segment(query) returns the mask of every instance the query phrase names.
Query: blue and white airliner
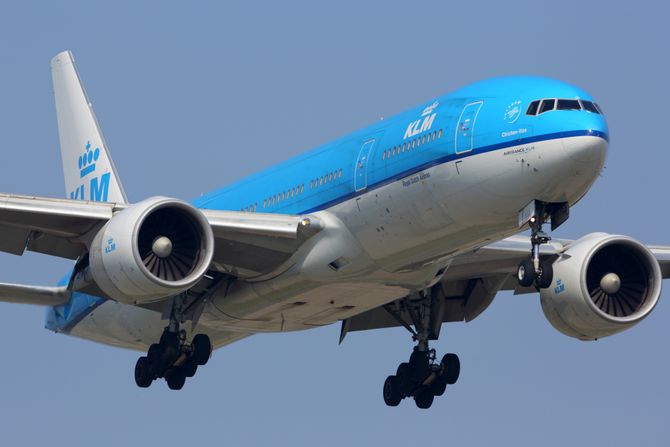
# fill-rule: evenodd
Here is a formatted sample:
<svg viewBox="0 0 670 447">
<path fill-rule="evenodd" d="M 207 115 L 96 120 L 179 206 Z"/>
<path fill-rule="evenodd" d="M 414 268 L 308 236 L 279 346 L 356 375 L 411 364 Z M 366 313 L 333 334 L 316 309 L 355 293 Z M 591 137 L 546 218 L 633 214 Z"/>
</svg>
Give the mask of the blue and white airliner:
<svg viewBox="0 0 670 447">
<path fill-rule="evenodd" d="M 478 82 L 420 105 L 189 202 L 169 197 L 153 197 L 129 204 L 69 50 L 54 56 L 51 65 L 67 198 L 61 199 L 0 194 L 0 251 L 21 255 L 27 250 L 73 260 L 73 268 L 56 287 L 0 283 L 0 300 L 47 306 L 46 327 L 53 331 L 142 352 L 134 368 L 137 386 L 147 387 L 162 377 L 171 389 L 181 389 L 216 349 L 256 333 L 303 330 L 341 322 L 340 342 L 349 332 L 397 326 L 408 330 L 416 344 L 410 356 L 384 381 L 383 398 L 388 406 L 396 406 L 405 398 L 413 398 L 418 408 L 426 408 L 459 378 L 460 360 L 451 352 L 439 358 L 428 342 L 438 339 L 443 322 L 471 321 L 487 309 L 499 290 L 539 294 L 545 316 L 556 329 L 570 337 L 590 341 L 626 330 L 646 317 L 658 302 L 663 278 L 670 276 L 670 247 L 648 247 L 627 236 L 593 233 L 574 241 L 551 239 L 548 234 L 568 219 L 570 208 L 584 196 L 601 173 L 608 149 L 608 127 L 602 111 L 589 93 L 563 82 L 539 77 L 505 77 Z M 529 229 L 530 236 L 516 235 Z"/>
</svg>

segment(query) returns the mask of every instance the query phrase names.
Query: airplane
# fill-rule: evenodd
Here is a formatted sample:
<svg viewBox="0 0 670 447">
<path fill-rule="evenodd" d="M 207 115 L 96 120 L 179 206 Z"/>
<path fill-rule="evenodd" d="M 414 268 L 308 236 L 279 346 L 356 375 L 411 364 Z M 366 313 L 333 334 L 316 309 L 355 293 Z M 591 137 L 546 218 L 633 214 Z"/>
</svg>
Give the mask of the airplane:
<svg viewBox="0 0 670 447">
<path fill-rule="evenodd" d="M 511 289 L 515 294 L 538 293 L 547 321 L 565 336 L 593 341 L 629 329 L 650 314 L 661 295 L 662 279 L 670 277 L 670 246 L 647 246 L 626 235 L 591 233 L 576 240 L 552 239 L 544 228 L 556 229 L 569 218 L 570 208 L 585 196 L 601 172 L 608 152 L 609 132 L 603 111 L 587 92 L 563 82 L 542 77 L 512 76 L 480 81 L 383 120 L 191 201 L 159 196 L 130 204 L 69 50 L 53 57 L 51 67 L 67 199 L 0 194 L 0 251 L 21 256 L 26 250 L 73 260 L 73 267 L 55 287 L 0 283 L 0 301 L 47 306 L 46 327 L 51 331 L 143 352 L 134 369 L 135 384 L 144 389 L 160 378 L 176 391 L 210 359 L 212 351 L 257 333 L 299 331 L 340 322 L 340 344 L 349 332 L 395 327 L 407 329 L 415 345 L 410 355 L 383 383 L 383 399 L 388 406 L 397 406 L 405 397 L 424 410 L 460 377 L 460 359 L 452 352 L 439 357 L 429 343 L 438 339 L 443 323 L 472 321 L 488 308 L 498 292 Z"/>
</svg>

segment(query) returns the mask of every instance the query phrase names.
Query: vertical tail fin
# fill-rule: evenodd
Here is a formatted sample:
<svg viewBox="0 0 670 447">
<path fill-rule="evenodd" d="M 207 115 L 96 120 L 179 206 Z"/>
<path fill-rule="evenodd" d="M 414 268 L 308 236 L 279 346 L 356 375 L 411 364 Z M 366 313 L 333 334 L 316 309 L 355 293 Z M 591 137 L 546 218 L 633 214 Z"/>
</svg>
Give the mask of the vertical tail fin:
<svg viewBox="0 0 670 447">
<path fill-rule="evenodd" d="M 51 60 L 51 68 L 55 99 L 62 160 L 67 197 L 72 199 L 122 203 L 127 203 L 127 199 L 97 121 L 90 102 L 81 82 L 74 63 L 73 55 L 69 50 L 60 53 Z"/>
</svg>

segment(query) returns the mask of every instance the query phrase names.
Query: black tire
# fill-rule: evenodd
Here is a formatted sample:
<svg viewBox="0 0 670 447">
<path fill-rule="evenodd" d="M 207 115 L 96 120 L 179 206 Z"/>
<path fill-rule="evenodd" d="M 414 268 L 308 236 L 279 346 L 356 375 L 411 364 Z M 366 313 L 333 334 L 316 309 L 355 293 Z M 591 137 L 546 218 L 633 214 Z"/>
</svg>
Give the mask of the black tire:
<svg viewBox="0 0 670 447">
<path fill-rule="evenodd" d="M 161 368 L 160 364 L 161 362 L 161 349 L 159 344 L 154 343 L 150 346 L 147 354 L 147 358 L 150 365 L 154 372 L 158 373 Z"/>
<path fill-rule="evenodd" d="M 187 378 L 193 377 L 196 373 L 198 368 L 198 364 L 192 358 L 190 359 L 189 359 L 180 366 L 184 374 Z"/>
<path fill-rule="evenodd" d="M 402 395 L 400 389 L 397 377 L 395 376 L 388 376 L 384 383 L 383 390 L 383 397 L 385 402 L 387 406 L 395 407 L 398 406 L 402 399 Z"/>
<path fill-rule="evenodd" d="M 530 287 L 535 282 L 537 275 L 532 261 L 527 259 L 521 262 L 520 263 L 517 270 L 517 279 L 519 284 L 523 287 Z"/>
<path fill-rule="evenodd" d="M 171 390 L 178 390 L 182 389 L 185 383 L 186 377 L 183 371 L 180 367 L 172 369 L 166 377 L 166 381 L 168 386 Z"/>
<path fill-rule="evenodd" d="M 410 378 L 409 382 L 414 383 L 422 383 L 426 379 L 430 372 L 430 361 L 427 352 L 415 349 L 412 353 L 410 357 L 409 363 L 410 369 Z"/>
<path fill-rule="evenodd" d="M 180 340 L 178 334 L 165 330 L 162 335 L 159 343 L 161 352 L 160 359 L 160 364 L 166 368 L 172 365 L 178 357 L 180 352 Z"/>
<path fill-rule="evenodd" d="M 553 264 L 548 261 L 540 261 L 540 272 L 538 272 L 538 276 L 536 281 L 536 285 L 541 289 L 545 289 L 550 287 L 553 281 Z"/>
<path fill-rule="evenodd" d="M 416 406 L 421 409 L 426 409 L 430 408 L 434 400 L 434 394 L 428 387 L 427 389 L 420 391 L 414 398 Z"/>
<path fill-rule="evenodd" d="M 459 377 L 460 373 L 460 361 L 458 355 L 451 353 L 449 353 L 444 355 L 442 359 L 441 364 L 443 368 L 443 376 L 445 380 L 446 384 L 452 385 L 456 383 Z"/>
<path fill-rule="evenodd" d="M 136 364 L 135 369 L 135 380 L 138 387 L 143 388 L 148 388 L 151 384 L 153 380 L 149 364 L 148 358 L 143 356 L 139 358 Z"/>
<path fill-rule="evenodd" d="M 396 373 L 397 381 L 401 389 L 401 394 L 406 395 L 410 386 L 411 376 L 411 368 L 409 363 L 405 362 L 399 365 Z"/>
<path fill-rule="evenodd" d="M 210 339 L 207 335 L 203 334 L 196 334 L 192 341 L 192 349 L 193 347 L 192 357 L 198 365 L 205 365 L 208 361 L 211 355 L 212 351 L 212 347 Z"/>
<path fill-rule="evenodd" d="M 439 376 L 431 386 L 431 391 L 434 396 L 439 397 L 437 396 L 442 396 L 446 390 L 447 386 L 447 382 L 445 377 L 443 376 Z"/>
</svg>

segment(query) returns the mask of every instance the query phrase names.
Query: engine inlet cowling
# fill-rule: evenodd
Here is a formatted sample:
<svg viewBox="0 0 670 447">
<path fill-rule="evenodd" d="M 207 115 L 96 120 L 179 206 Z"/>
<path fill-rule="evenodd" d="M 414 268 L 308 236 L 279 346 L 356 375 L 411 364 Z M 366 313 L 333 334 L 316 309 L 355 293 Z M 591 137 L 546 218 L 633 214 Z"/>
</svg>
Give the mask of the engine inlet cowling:
<svg viewBox="0 0 670 447">
<path fill-rule="evenodd" d="M 214 241 L 209 223 L 199 210 L 182 201 L 161 197 L 154 197 L 135 204 L 113 216 L 94 238 L 89 254 L 91 273 L 98 286 L 112 298 L 122 302 L 135 303 L 152 301 L 183 292 L 197 283 L 208 269 L 213 255 Z"/>
<path fill-rule="evenodd" d="M 662 277 L 658 263 L 652 254 L 644 245 L 629 237 L 603 234 L 588 235 L 573 243 L 553 264 L 554 278 L 551 287 L 541 290 L 541 304 L 546 317 L 555 328 L 569 336 L 586 340 L 591 340 L 615 334 L 631 327 L 646 317 L 654 308 L 660 296 Z"/>
</svg>

